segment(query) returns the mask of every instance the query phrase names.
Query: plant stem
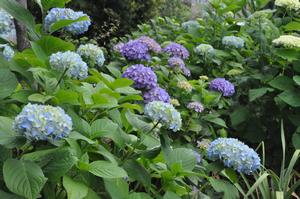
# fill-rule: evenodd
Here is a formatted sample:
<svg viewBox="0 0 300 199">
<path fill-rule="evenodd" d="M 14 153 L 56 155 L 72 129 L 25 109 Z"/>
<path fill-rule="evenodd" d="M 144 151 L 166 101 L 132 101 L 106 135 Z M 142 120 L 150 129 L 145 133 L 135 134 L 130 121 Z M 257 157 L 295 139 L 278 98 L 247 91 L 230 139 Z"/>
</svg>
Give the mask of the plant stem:
<svg viewBox="0 0 300 199">
<path fill-rule="evenodd" d="M 68 69 L 69 68 L 66 68 L 60 77 L 54 89 L 55 90 L 61 82 L 66 73 L 67 73 Z"/>
</svg>

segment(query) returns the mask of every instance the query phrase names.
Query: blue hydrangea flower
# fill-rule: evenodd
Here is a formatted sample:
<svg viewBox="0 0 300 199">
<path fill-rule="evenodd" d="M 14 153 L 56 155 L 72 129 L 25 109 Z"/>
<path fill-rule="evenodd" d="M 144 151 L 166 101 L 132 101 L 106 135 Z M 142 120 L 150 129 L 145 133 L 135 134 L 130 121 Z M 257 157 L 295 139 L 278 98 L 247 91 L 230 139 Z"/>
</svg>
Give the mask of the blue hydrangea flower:
<svg viewBox="0 0 300 199">
<path fill-rule="evenodd" d="M 169 54 L 174 57 L 182 58 L 183 59 L 187 59 L 189 57 L 189 53 L 187 49 L 183 46 L 177 43 L 173 42 L 172 42 L 164 48 L 163 51 Z"/>
<path fill-rule="evenodd" d="M 195 49 L 195 51 L 198 55 L 211 57 L 214 56 L 215 52 L 215 50 L 211 45 L 207 44 L 202 44 L 198 45 Z"/>
<path fill-rule="evenodd" d="M 3 49 L 1 53 L 0 54 L 2 54 L 7 61 L 9 61 L 13 58 L 15 53 L 13 49 L 7 44 L 2 44 L 1 46 L 0 44 L 0 49 Z"/>
<path fill-rule="evenodd" d="M 52 141 L 61 139 L 68 136 L 72 129 L 72 121 L 71 117 L 66 114 L 63 109 L 59 107 L 55 107 L 47 105 L 27 104 L 23 109 L 19 115 L 15 119 L 13 125 L 13 129 L 20 134 L 25 136 L 28 140 L 47 140 Z"/>
<path fill-rule="evenodd" d="M 243 48 L 245 43 L 245 42 L 242 38 L 234 36 L 225 36 L 224 38 L 223 36 L 222 43 L 223 45 L 229 47 L 239 48 Z"/>
<path fill-rule="evenodd" d="M 91 21 L 88 15 L 87 15 L 80 11 L 79 12 L 75 12 L 74 10 L 67 8 L 52 8 L 49 12 L 45 18 L 44 27 L 46 31 L 50 31 L 51 25 L 61 20 L 76 20 L 82 17 L 88 17 L 88 19 L 86 20 L 76 22 L 71 24 L 64 28 L 64 30 L 72 34 L 77 35 L 82 34 L 88 31 L 90 24 L 91 26 Z"/>
<path fill-rule="evenodd" d="M 246 145 L 238 140 L 233 138 L 219 138 L 210 143 L 210 144 L 207 150 L 208 158 L 212 160 L 216 160 L 218 159 L 222 161 L 226 167 L 230 167 L 241 173 L 250 174 L 259 169 L 260 165 L 260 160 L 259 156 L 254 150 L 250 148 Z"/>
<path fill-rule="evenodd" d="M 226 78 L 216 78 L 210 82 L 209 89 L 220 92 L 224 95 L 223 96 L 229 97 L 233 95 L 235 92 L 235 88 L 233 84 L 225 79 Z"/>
<path fill-rule="evenodd" d="M 182 125 L 182 121 L 180 113 L 173 107 L 173 105 L 159 101 L 154 101 L 147 104 L 146 103 L 145 110 L 145 115 L 151 119 L 155 122 L 159 122 L 163 125 L 175 132 L 180 130 L 180 129 Z"/>
<path fill-rule="evenodd" d="M 147 36 L 142 36 L 137 39 L 137 40 L 146 45 L 147 45 L 148 49 L 156 53 L 158 53 L 162 51 L 162 49 L 160 45 L 153 39 Z"/>
<path fill-rule="evenodd" d="M 154 101 L 161 101 L 166 103 L 170 103 L 171 99 L 169 95 L 166 90 L 159 87 L 155 87 L 151 89 L 145 92 L 144 92 L 143 96 L 145 104 L 146 103 L 148 103 Z"/>
<path fill-rule="evenodd" d="M 200 113 L 204 111 L 204 107 L 201 103 L 197 102 L 190 102 L 187 106 L 187 108 L 194 111 L 198 113 Z"/>
<path fill-rule="evenodd" d="M 199 28 L 202 26 L 196 21 L 194 20 L 190 20 L 185 22 L 184 22 L 181 24 L 182 28 L 186 30 L 187 31 L 188 31 L 192 28 L 196 28 L 194 29 Z"/>
<path fill-rule="evenodd" d="M 169 66 L 173 68 L 177 68 L 177 67 L 182 71 L 184 75 L 188 76 L 192 75 L 191 74 L 190 70 L 186 67 L 184 62 L 181 58 L 177 57 L 171 57 L 170 59 L 169 57 L 168 64 Z"/>
<path fill-rule="evenodd" d="M 195 159 L 196 157 L 196 162 L 199 163 L 201 162 L 202 158 L 200 154 L 196 151 L 192 151 L 194 152 Z"/>
<path fill-rule="evenodd" d="M 150 67 L 145 67 L 145 66 L 141 64 L 136 64 L 138 65 L 133 65 L 127 68 L 124 72 L 122 76 L 122 77 L 130 79 L 134 81 L 134 87 L 138 89 L 146 89 L 148 90 L 153 88 L 157 86 L 157 77 L 156 75 Z"/>
<path fill-rule="evenodd" d="M 15 41 L 16 39 L 16 32 L 14 23 L 13 18 L 11 15 L 4 10 L 0 8 L 0 37 L 7 40 L 11 41 Z"/>
<path fill-rule="evenodd" d="M 127 43 L 126 43 L 121 47 L 120 52 L 126 59 L 131 60 L 150 60 L 149 50 L 147 45 L 138 40 L 132 40 Z"/>
<path fill-rule="evenodd" d="M 99 46 L 92 44 L 83 44 L 85 45 L 80 45 L 78 49 L 77 48 L 77 53 L 86 61 L 87 61 L 93 65 L 95 64 L 100 67 L 104 65 L 105 59 L 104 54 L 102 50 Z"/>
<path fill-rule="evenodd" d="M 65 52 L 59 52 L 51 55 L 50 58 L 50 65 L 52 68 L 62 72 L 68 69 L 66 74 L 70 77 L 73 78 L 81 80 L 86 78 L 88 75 L 88 67 L 87 65 L 81 58 L 77 53 L 69 51 Z"/>
</svg>

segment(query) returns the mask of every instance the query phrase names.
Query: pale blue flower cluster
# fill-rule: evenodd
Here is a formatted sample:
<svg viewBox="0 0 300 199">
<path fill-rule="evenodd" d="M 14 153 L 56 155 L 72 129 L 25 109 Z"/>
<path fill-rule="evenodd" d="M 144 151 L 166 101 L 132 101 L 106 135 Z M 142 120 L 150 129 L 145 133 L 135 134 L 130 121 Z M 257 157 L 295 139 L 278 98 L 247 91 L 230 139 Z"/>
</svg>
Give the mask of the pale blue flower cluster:
<svg viewBox="0 0 300 199">
<path fill-rule="evenodd" d="M 238 140 L 233 138 L 219 138 L 210 143 L 210 144 L 207 150 L 208 158 L 212 160 L 216 160 L 218 159 L 222 161 L 226 167 L 230 167 L 237 171 L 241 173 L 250 174 L 259 169 L 260 165 L 260 160 L 259 156 L 254 150 Z"/>
<path fill-rule="evenodd" d="M 210 57 L 214 56 L 215 52 L 215 50 L 211 45 L 207 44 L 202 44 L 198 45 L 195 49 L 195 51 L 198 55 Z"/>
<path fill-rule="evenodd" d="M 88 15 L 87 15 L 80 11 L 79 12 L 75 12 L 74 10 L 67 8 L 52 8 L 49 12 L 45 18 L 44 27 L 46 31 L 50 31 L 51 25 L 52 25 L 57 22 L 63 20 L 76 20 L 82 17 L 87 17 L 88 19 L 86 20 L 75 22 L 65 27 L 64 30 L 71 33 L 72 34 L 77 35 L 82 34 L 88 31 L 90 24 L 91 26 L 91 21 Z"/>
<path fill-rule="evenodd" d="M 68 71 L 66 73 L 69 77 L 81 80 L 86 78 L 88 75 L 88 67 L 87 65 L 77 53 L 69 51 L 65 52 L 59 52 L 51 55 L 50 58 L 50 65 L 52 68 L 62 72 L 66 70 Z"/>
<path fill-rule="evenodd" d="M 199 23 L 197 21 L 193 20 L 189 20 L 189 21 L 184 22 L 181 24 L 182 28 L 186 30 L 187 31 L 188 31 L 193 28 L 197 29 L 195 28 L 199 28 L 201 27 Z"/>
<path fill-rule="evenodd" d="M 242 38 L 234 36 L 225 36 L 224 38 L 223 36 L 222 43 L 223 45 L 229 47 L 239 48 L 243 48 L 245 43 L 245 42 Z"/>
<path fill-rule="evenodd" d="M 171 104 L 160 101 L 154 101 L 147 104 L 146 103 L 145 110 L 145 115 L 147 116 L 155 122 L 158 122 L 175 132 L 180 130 L 180 129 L 182 125 L 182 121 L 180 113 L 174 108 Z"/>
<path fill-rule="evenodd" d="M 14 24 L 13 17 L 8 13 L 4 10 L 0 8 L 0 37 L 7 40 L 14 41 L 16 38 L 16 32 Z"/>
<path fill-rule="evenodd" d="M 92 44 L 83 44 L 85 45 L 80 45 L 78 49 L 77 48 L 77 53 L 87 62 L 93 64 L 91 65 L 95 65 L 95 64 L 100 67 L 104 65 L 105 59 L 104 54 L 102 50 L 99 46 Z"/>
<path fill-rule="evenodd" d="M 44 140 L 53 141 L 58 140 L 64 138 L 68 136 L 72 129 L 72 121 L 71 117 L 66 114 L 63 109 L 59 107 L 55 107 L 47 105 L 27 104 L 23 109 L 19 115 L 15 119 L 13 125 L 13 129 L 20 134 L 25 136 L 28 140 Z"/>
<path fill-rule="evenodd" d="M 1 52 L 0 53 L 2 55 L 3 55 L 6 60 L 9 61 L 14 57 L 15 53 L 13 49 L 7 44 L 4 44 L 0 45 Z"/>
</svg>

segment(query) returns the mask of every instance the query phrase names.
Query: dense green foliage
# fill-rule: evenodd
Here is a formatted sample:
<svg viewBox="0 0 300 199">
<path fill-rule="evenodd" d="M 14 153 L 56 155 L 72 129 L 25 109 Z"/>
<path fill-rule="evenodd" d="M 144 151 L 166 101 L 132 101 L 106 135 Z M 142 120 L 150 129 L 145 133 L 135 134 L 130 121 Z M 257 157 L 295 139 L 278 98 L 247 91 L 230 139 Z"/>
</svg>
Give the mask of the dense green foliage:
<svg viewBox="0 0 300 199">
<path fill-rule="evenodd" d="M 156 40 L 163 48 L 174 42 L 182 44 L 182 52 L 167 50 L 150 52 L 151 58 L 130 60 L 133 51 L 113 48 L 116 42 L 112 41 L 111 48 L 106 49 L 106 61 L 103 66 L 102 50 L 96 46 L 85 48 L 79 45 L 94 42 L 98 37 L 88 40 L 72 35 L 89 25 L 88 17 L 84 16 L 62 20 L 53 15 L 45 17 L 53 7 L 64 7 L 68 0 L 46 0 L 36 1 L 43 14 L 43 19 L 34 19 L 33 15 L 14 0 L 0 0 L 1 7 L 26 26 L 30 47 L 10 57 L 1 50 L 0 63 L 0 164 L 2 171 L 0 175 L 0 198 L 93 199 L 105 198 L 118 199 L 172 199 L 223 198 L 227 199 L 244 198 L 291 198 L 299 192 L 299 171 L 294 169 L 300 154 L 299 145 L 299 75 L 300 45 L 298 33 L 300 24 L 299 11 L 280 6 L 275 10 L 262 10 L 269 1 L 231 1 L 211 0 L 203 17 L 195 21 L 183 23 L 174 19 L 160 17 L 138 26 L 139 30 L 124 38 L 115 39 L 126 43 L 130 39 L 138 39 L 146 35 Z M 126 12 L 121 17 L 129 17 L 127 25 L 131 27 L 142 17 L 135 11 L 148 12 L 158 1 L 131 5 L 123 1 L 113 4 Z M 154 80 L 153 76 L 157 77 L 158 86 L 166 90 L 172 99 L 170 104 L 146 102 L 145 85 Z M 220 144 L 213 150 L 213 140 L 220 138 L 237 137 L 249 144 L 254 150 L 237 141 Z M 235 90 L 229 82 L 223 90 L 212 89 L 213 79 L 223 77 L 234 84 Z M 169 63 L 173 53 L 183 56 L 178 68 Z M 142 73 L 130 73 L 131 65 L 142 64 L 150 68 L 137 67 Z M 93 14 L 100 5 L 92 1 L 87 5 Z M 145 50 L 139 40 L 133 40 L 139 48 L 138 54 Z M 295 35 L 289 39 L 278 40 L 280 35 Z M 53 23 L 46 30 L 45 21 Z M 214 150 L 217 151 L 215 159 L 210 157 Z M 198 108 L 194 108 L 191 102 L 197 102 Z M 129 74 L 131 79 L 124 78 L 125 72 Z M 150 74 L 146 82 L 142 79 Z M 70 131 L 70 120 L 74 124 Z M 144 16 L 151 17 L 151 11 Z M 240 38 L 231 39 L 233 35 Z M 133 9 L 132 14 L 127 6 Z"/>
</svg>

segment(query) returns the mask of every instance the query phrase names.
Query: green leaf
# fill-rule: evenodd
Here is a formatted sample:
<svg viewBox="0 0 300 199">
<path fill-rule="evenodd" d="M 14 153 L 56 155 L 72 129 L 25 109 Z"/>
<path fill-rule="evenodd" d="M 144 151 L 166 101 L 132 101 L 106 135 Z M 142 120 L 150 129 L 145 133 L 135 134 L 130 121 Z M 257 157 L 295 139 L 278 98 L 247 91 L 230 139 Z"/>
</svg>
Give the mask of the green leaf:
<svg viewBox="0 0 300 199">
<path fill-rule="evenodd" d="M 167 191 L 164 196 L 163 199 L 181 199 L 178 195 L 173 192 Z"/>
<path fill-rule="evenodd" d="M 271 80 L 268 84 L 273 87 L 280 90 L 284 91 L 289 89 L 293 89 L 293 86 L 294 84 L 292 79 L 287 77 L 288 76 L 279 76 L 275 77 L 272 81 Z"/>
<path fill-rule="evenodd" d="M 150 175 L 144 167 L 140 165 L 137 161 L 133 160 L 128 160 L 124 162 L 123 166 L 126 171 L 127 172 L 129 177 L 136 180 L 141 183 L 146 187 L 150 187 L 151 185 L 151 179 Z"/>
<path fill-rule="evenodd" d="M 300 149 L 300 133 L 297 133 L 297 132 L 293 134 L 292 139 L 293 147 L 294 145 L 295 149 Z"/>
<path fill-rule="evenodd" d="M 2 145 L 5 147 L 10 148 L 14 148 L 18 146 L 20 146 L 24 144 L 26 140 L 25 137 L 23 137 L 17 134 L 12 128 L 13 124 L 13 120 L 9 118 L 0 116 L 0 145 Z"/>
<path fill-rule="evenodd" d="M 286 103 L 293 107 L 299 107 L 300 105 L 300 95 L 298 91 L 299 90 L 289 90 L 282 92 L 278 97 Z"/>
<path fill-rule="evenodd" d="M 29 101 L 34 102 L 38 102 L 43 104 L 47 102 L 49 100 L 53 98 L 53 96 L 47 96 L 37 93 L 30 95 L 28 98 Z"/>
<path fill-rule="evenodd" d="M 295 21 L 293 21 L 284 26 L 282 27 L 287 31 L 299 31 L 300 29 L 300 23 Z"/>
<path fill-rule="evenodd" d="M 40 46 L 35 42 L 30 42 L 32 49 L 38 59 L 40 59 L 43 63 L 44 66 L 45 64 L 46 60 L 47 62 L 48 57 L 41 47 L 42 46 Z"/>
<path fill-rule="evenodd" d="M 70 20 L 68 19 L 64 20 L 60 20 L 51 25 L 50 30 L 51 34 L 52 33 L 59 30 L 60 29 L 61 29 L 74 23 L 82 21 L 89 20 L 89 17 L 87 16 L 83 16 L 75 20 Z"/>
<path fill-rule="evenodd" d="M 125 115 L 126 117 L 126 118 L 131 125 L 138 130 L 139 130 L 146 133 L 147 132 L 149 132 L 153 127 L 154 126 L 140 119 L 139 116 L 131 112 L 132 111 L 127 111 Z"/>
<path fill-rule="evenodd" d="M 266 94 L 269 90 L 269 88 L 261 88 L 257 89 L 253 89 L 249 90 L 249 98 L 250 102 L 251 102 L 261 97 Z"/>
<path fill-rule="evenodd" d="M 89 165 L 88 170 L 91 173 L 99 177 L 106 178 L 119 178 L 126 177 L 127 175 L 126 171 L 120 167 L 115 164 L 105 161 L 94 161 Z"/>
<path fill-rule="evenodd" d="M 66 3 L 70 2 L 72 0 L 42 0 L 42 4 L 45 10 L 50 10 L 48 9 L 58 7 L 62 8 L 64 7 Z"/>
<path fill-rule="evenodd" d="M 300 86 L 300 76 L 296 75 L 297 76 L 293 76 L 293 79 L 296 84 Z"/>
<path fill-rule="evenodd" d="M 42 38 L 35 42 L 38 46 L 39 45 L 46 55 L 49 56 L 54 53 L 58 52 L 73 51 L 75 50 L 75 46 L 72 43 L 68 42 L 65 41 L 56 37 L 50 36 L 43 36 Z"/>
<path fill-rule="evenodd" d="M 26 161 L 13 159 L 9 159 L 4 163 L 3 168 L 4 180 L 7 187 L 12 192 L 29 199 L 35 199 L 39 197 L 39 194 L 47 180 L 47 179 L 44 175 L 40 167 L 36 164 L 35 163 Z"/>
<path fill-rule="evenodd" d="M 126 87 L 131 86 L 133 83 L 133 81 L 129 79 L 123 78 L 119 78 L 121 79 L 116 79 L 115 81 L 111 83 L 111 87 L 114 89 Z"/>
<path fill-rule="evenodd" d="M 127 199 L 152 199 L 152 197 L 145 193 L 131 193 Z"/>
<path fill-rule="evenodd" d="M 224 120 L 215 116 L 211 114 L 203 117 L 201 118 L 212 123 L 214 123 L 220 126 L 227 128 L 227 126 Z"/>
<path fill-rule="evenodd" d="M 124 179 L 120 178 L 121 179 L 103 179 L 105 187 L 107 191 L 111 197 L 113 199 L 127 199 L 129 192 L 129 186 Z"/>
<path fill-rule="evenodd" d="M 23 199 L 25 198 L 21 197 L 7 193 L 1 190 L 0 191 L 0 198 L 3 199 Z"/>
<path fill-rule="evenodd" d="M 29 160 L 33 162 L 36 162 L 43 170 L 45 174 L 49 179 L 53 181 L 57 181 L 58 179 L 64 175 L 74 166 L 77 161 L 77 159 L 73 150 L 69 147 L 65 147 L 63 148 L 58 148 L 45 150 L 41 150 L 34 152 L 26 154 L 21 158 L 24 160 Z"/>
<path fill-rule="evenodd" d="M 87 196 L 83 198 L 86 199 L 101 199 L 96 192 L 95 192 L 91 189 L 89 189 L 88 192 Z"/>
<path fill-rule="evenodd" d="M 63 185 L 67 192 L 68 198 L 69 199 L 81 199 L 87 196 L 89 188 L 83 183 L 81 182 L 76 181 L 72 179 L 68 176 L 64 176 L 63 179 Z"/>
<path fill-rule="evenodd" d="M 77 92 L 69 90 L 62 90 L 62 89 L 58 91 L 55 95 L 55 96 L 59 102 L 59 104 L 65 104 L 76 105 L 80 105 L 79 100 L 79 96 Z"/>
<path fill-rule="evenodd" d="M 4 68 L 0 68 L 0 99 L 3 99 L 9 96 L 13 93 L 16 88 L 18 84 L 17 78 L 15 76 L 9 69 Z"/>
<path fill-rule="evenodd" d="M 233 126 L 236 126 L 242 123 L 248 119 L 249 118 L 250 112 L 248 108 L 246 107 L 239 107 L 235 108 L 234 112 L 230 114 L 230 116 L 231 122 Z"/>
<path fill-rule="evenodd" d="M 237 199 L 239 198 L 239 194 L 238 191 L 233 185 L 226 181 L 222 180 L 215 179 L 213 178 L 209 178 L 209 181 L 212 186 L 214 189 L 216 191 L 224 194 L 223 198 L 226 199 Z"/>
<path fill-rule="evenodd" d="M 33 32 L 34 32 L 35 28 L 35 22 L 34 18 L 30 12 L 17 2 L 14 0 L 1 0 L 0 3 L 0 7 L 7 11 L 10 14 L 16 19 L 22 23 L 30 30 Z"/>
<path fill-rule="evenodd" d="M 294 49 L 276 49 L 275 54 L 284 59 L 287 59 L 289 61 L 293 61 L 298 59 L 299 57 L 299 51 L 298 51 Z"/>
<path fill-rule="evenodd" d="M 173 150 L 172 149 L 169 155 L 168 153 L 167 161 L 170 167 L 175 164 L 180 164 L 184 170 L 192 171 L 194 168 L 196 164 L 196 158 L 194 154 L 193 150 L 185 148 L 177 148 Z"/>
</svg>

